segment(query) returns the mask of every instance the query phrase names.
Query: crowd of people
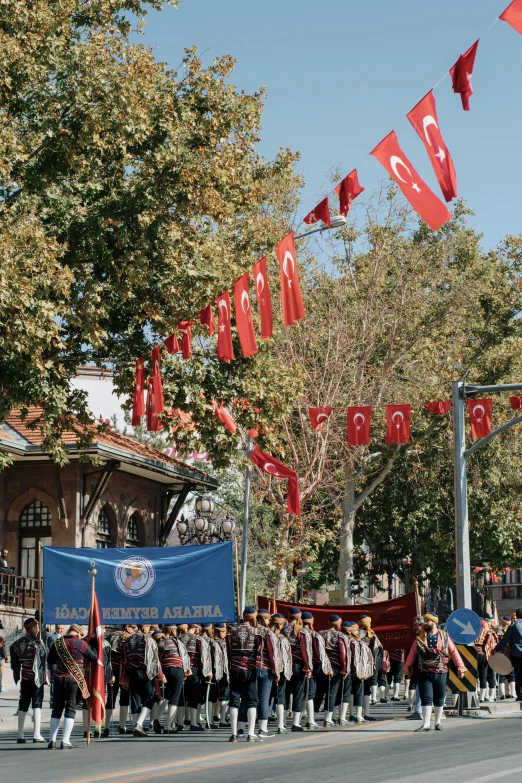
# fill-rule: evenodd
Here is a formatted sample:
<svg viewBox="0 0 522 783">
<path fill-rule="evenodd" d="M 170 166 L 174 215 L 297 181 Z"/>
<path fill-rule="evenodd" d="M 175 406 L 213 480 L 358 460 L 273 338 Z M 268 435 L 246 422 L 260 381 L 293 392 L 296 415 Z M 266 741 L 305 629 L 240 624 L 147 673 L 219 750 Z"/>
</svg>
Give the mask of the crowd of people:
<svg viewBox="0 0 522 783">
<path fill-rule="evenodd" d="M 368 615 L 362 614 L 358 621 L 343 621 L 336 613 L 330 616 L 328 630 L 314 631 L 314 614 L 291 607 L 288 617 L 247 606 L 240 623 L 190 624 L 155 626 L 130 624 L 106 633 L 103 641 L 106 690 L 105 723 L 94 728 L 94 736 L 111 737 L 115 709 L 118 703 L 117 734 L 145 738 L 149 732 L 172 734 L 184 731 L 199 732 L 218 727 L 230 729 L 230 743 L 246 736 L 248 742 L 259 742 L 274 736 L 268 725 L 272 715 L 278 734 L 318 729 L 317 714 L 324 709 L 323 728 L 375 721 L 370 708 L 375 702 L 398 701 L 403 676 L 411 719 L 423 720 L 416 732 L 430 731 L 433 710 L 435 729 L 441 731 L 449 660 L 453 662 L 460 677 L 467 671 L 459 652 L 434 614 L 415 618 L 416 638 L 406 656 L 404 650 L 384 651 Z M 71 735 L 78 705 L 82 706 L 85 738 L 89 730 L 87 664 L 97 660 L 94 640 L 84 639 L 82 626 L 60 627 L 42 644 L 38 620 L 31 618 L 25 622 L 25 634 L 10 647 L 11 664 L 16 682 L 20 681 L 17 743 L 25 743 L 24 726 L 28 708 L 33 705 L 33 740 L 55 750 L 62 716 L 61 749 L 72 749 Z M 514 620 L 503 618 L 503 629 L 492 628 L 491 621 L 483 620 L 483 630 L 477 641 L 481 678 L 488 678 L 487 659 L 510 644 L 513 660 L 519 655 L 522 664 L 522 609 Z M 46 683 L 52 685 L 50 731 L 48 740 L 41 735 L 41 714 Z M 520 699 L 522 667 L 515 664 L 516 694 Z M 500 698 L 506 697 L 505 682 L 500 685 Z"/>
</svg>

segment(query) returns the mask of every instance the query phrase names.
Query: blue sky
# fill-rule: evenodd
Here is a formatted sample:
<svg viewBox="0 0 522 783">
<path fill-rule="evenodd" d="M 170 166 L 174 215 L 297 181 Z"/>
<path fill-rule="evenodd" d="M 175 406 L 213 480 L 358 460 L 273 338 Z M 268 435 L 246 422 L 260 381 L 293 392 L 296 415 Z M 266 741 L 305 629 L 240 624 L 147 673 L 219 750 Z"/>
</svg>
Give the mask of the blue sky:
<svg viewBox="0 0 522 783">
<path fill-rule="evenodd" d="M 328 190 L 328 172 L 339 164 L 345 174 L 357 165 L 361 182 L 369 192 L 386 173 L 368 153 L 394 127 L 400 143 L 417 170 L 439 196 L 440 192 L 422 144 L 405 116 L 505 8 L 510 0 L 318 0 L 181 0 L 178 9 L 170 8 L 148 14 L 145 36 L 139 39 L 154 48 L 156 58 L 178 67 L 185 48 L 196 44 L 206 64 L 221 54 L 229 54 L 238 60 L 232 81 L 241 89 L 252 93 L 264 84 L 268 90 L 259 152 L 269 159 L 283 146 L 301 152 L 298 170 L 306 180 L 301 214 L 305 215 Z M 484 234 L 484 246 L 493 247 L 504 235 L 521 231 L 522 146 L 520 129 L 522 117 L 520 78 L 522 71 L 522 36 L 499 20 L 480 42 L 474 73 L 470 112 L 464 112 L 448 76 L 435 91 L 440 126 L 456 167 L 459 191 L 476 214 L 472 224 Z"/>
</svg>

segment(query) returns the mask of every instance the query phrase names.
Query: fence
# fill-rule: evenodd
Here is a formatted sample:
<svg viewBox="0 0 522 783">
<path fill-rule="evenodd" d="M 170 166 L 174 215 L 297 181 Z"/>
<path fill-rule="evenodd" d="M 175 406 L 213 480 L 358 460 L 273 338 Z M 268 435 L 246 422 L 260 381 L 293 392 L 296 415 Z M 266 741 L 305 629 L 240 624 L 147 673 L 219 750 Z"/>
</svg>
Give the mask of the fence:
<svg viewBox="0 0 522 783">
<path fill-rule="evenodd" d="M 5 573 L 6 569 L 0 572 L 0 604 L 10 608 L 18 608 L 36 610 L 39 605 L 41 586 L 41 580 L 37 578 L 25 577 L 20 576 L 13 573 Z"/>
</svg>

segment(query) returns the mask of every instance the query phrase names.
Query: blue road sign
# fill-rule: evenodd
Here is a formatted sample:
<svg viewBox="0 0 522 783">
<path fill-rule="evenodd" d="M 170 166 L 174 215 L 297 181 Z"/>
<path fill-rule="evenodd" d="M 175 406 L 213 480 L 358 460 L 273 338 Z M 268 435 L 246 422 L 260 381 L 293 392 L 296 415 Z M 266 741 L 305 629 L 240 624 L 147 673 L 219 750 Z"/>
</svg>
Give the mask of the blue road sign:
<svg viewBox="0 0 522 783">
<path fill-rule="evenodd" d="M 447 621 L 446 629 L 451 639 L 457 644 L 472 644 L 478 637 L 482 629 L 480 617 L 474 611 L 467 609 L 458 609 L 451 614 Z"/>
</svg>

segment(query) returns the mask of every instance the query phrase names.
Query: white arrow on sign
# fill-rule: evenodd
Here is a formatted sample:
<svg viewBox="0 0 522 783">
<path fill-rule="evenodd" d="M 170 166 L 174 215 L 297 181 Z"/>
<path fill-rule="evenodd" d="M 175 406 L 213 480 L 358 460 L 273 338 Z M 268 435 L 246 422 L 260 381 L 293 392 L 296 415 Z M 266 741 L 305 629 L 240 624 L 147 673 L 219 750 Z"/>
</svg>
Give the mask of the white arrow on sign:
<svg viewBox="0 0 522 783">
<path fill-rule="evenodd" d="M 476 636 L 476 632 L 473 627 L 469 620 L 466 624 L 459 620 L 454 618 L 453 622 L 459 626 L 463 629 L 461 633 L 464 635 L 472 635 Z"/>
</svg>

